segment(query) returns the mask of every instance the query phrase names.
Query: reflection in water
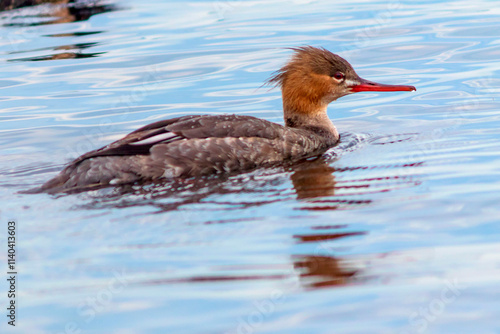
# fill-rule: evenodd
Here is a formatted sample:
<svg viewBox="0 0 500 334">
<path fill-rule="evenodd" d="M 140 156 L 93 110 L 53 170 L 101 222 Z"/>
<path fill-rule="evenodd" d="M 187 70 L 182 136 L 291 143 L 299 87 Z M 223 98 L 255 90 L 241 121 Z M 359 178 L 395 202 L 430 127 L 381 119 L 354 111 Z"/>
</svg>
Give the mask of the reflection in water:
<svg viewBox="0 0 500 334">
<path fill-rule="evenodd" d="M 104 53 L 104 52 L 91 53 L 73 52 L 65 52 L 56 54 L 51 55 L 34 57 L 20 58 L 7 60 L 12 62 L 19 61 L 38 61 L 53 60 L 68 59 L 89 58 L 96 57 Z"/>
<path fill-rule="evenodd" d="M 83 31 L 81 32 L 62 33 L 46 35 L 43 36 L 47 37 L 74 37 L 85 36 L 90 35 L 103 33 L 103 31 Z"/>
<path fill-rule="evenodd" d="M 329 161 L 323 158 L 319 158 L 312 161 L 306 161 L 287 167 L 281 167 L 273 169 L 263 169 L 248 173 L 230 176 L 226 175 L 218 175 L 207 177 L 176 180 L 165 183 L 159 183 L 140 185 L 128 185 L 112 188 L 107 188 L 88 193 L 94 200 L 84 207 L 88 209 L 95 209 L 120 207 L 151 206 L 163 211 L 171 211 L 190 204 L 213 204 L 220 205 L 220 210 L 238 209 L 259 206 L 289 199 L 299 199 L 303 205 L 295 209 L 302 210 L 343 210 L 371 204 L 372 200 L 366 197 L 373 194 L 390 191 L 405 187 L 412 187 L 421 183 L 414 179 L 413 175 L 401 175 L 378 177 L 352 178 L 344 178 L 340 181 L 336 181 L 336 174 L 343 174 L 355 171 L 382 169 L 395 169 L 417 167 L 423 163 L 386 166 L 364 166 L 344 168 L 336 168 L 329 165 Z M 249 201 L 222 202 L 210 199 L 212 195 L 240 194 L 255 195 Z M 290 175 L 293 188 L 284 187 L 289 180 L 285 175 Z M 161 199 L 168 199 L 166 203 Z M 289 194 L 292 189 L 294 194 Z"/>
<path fill-rule="evenodd" d="M 87 20 L 94 15 L 118 10 L 118 7 L 112 4 L 106 4 L 101 1 L 47 0 L 20 1 L 13 0 L 1 3 L 0 10 L 5 10 L 45 3 L 57 4 L 57 5 L 40 8 L 39 13 L 34 16 L 32 11 L 23 15 L 22 11 L 14 16 L 7 16 L 9 22 L 2 25 L 5 27 L 25 27 L 81 21 Z M 98 45 L 98 43 L 91 43 L 77 43 L 69 45 L 64 45 L 53 48 L 34 49 L 11 52 L 9 54 L 36 52 L 47 50 L 58 51 L 64 50 L 67 52 L 61 52 L 53 54 L 12 59 L 8 61 L 39 61 L 69 59 L 91 58 L 96 57 L 105 52 L 81 52 L 84 50 Z M 45 35 L 45 37 L 77 37 L 101 33 L 103 31 L 81 31 L 77 32 L 68 32 L 49 35 Z M 33 23 L 33 17 L 39 18 Z"/>
<path fill-rule="evenodd" d="M 350 170 L 333 168 L 323 157 L 312 161 L 305 161 L 296 165 L 268 171 L 260 171 L 242 175 L 182 180 L 164 185 L 129 186 L 112 189 L 102 189 L 92 195 L 93 202 L 86 205 L 84 209 L 141 206 L 150 206 L 162 211 L 176 210 L 183 206 L 195 204 L 208 206 L 210 210 L 224 210 L 239 209 L 268 204 L 273 202 L 300 199 L 299 204 L 310 210 L 318 209 L 335 211 L 340 209 L 344 210 L 371 204 L 372 199 L 358 199 L 357 197 L 400 188 L 402 185 L 413 186 L 420 184 L 410 176 L 383 177 L 384 187 L 379 186 L 380 178 L 365 178 L 336 181 L 336 174 L 350 172 Z M 231 266 L 224 269 L 213 270 L 215 274 L 171 279 L 167 278 L 139 283 L 148 285 L 194 282 L 257 280 L 280 280 L 292 277 L 298 277 L 301 285 L 306 289 L 340 286 L 353 283 L 360 274 L 359 270 L 348 266 L 348 261 L 340 257 L 332 256 L 330 243 L 343 238 L 364 236 L 365 231 L 347 231 L 348 225 L 312 226 L 310 232 L 293 235 L 293 242 L 297 244 L 317 244 L 316 251 L 312 254 L 292 255 L 291 260 L 293 271 L 283 271 L 290 264 L 267 265 L 254 265 L 250 268 Z M 216 200 L 220 194 L 240 194 L 234 198 L 259 198 L 251 201 L 220 202 Z M 228 223 L 238 223 L 238 220 L 211 221 L 205 224 Z M 293 186 L 293 192 L 286 186 L 290 179 Z M 348 191 L 353 187 L 357 190 L 353 193 Z M 242 219 L 248 223 L 253 219 Z M 256 196 L 241 196 L 243 194 Z M 379 168 L 390 168 L 386 166 Z"/>
<path fill-rule="evenodd" d="M 296 167 L 294 172 L 291 177 L 298 199 L 310 199 L 320 197 L 334 197 L 336 188 L 338 190 L 341 186 L 337 185 L 333 174 L 337 169 L 326 164 L 324 160 L 319 159 L 308 165 L 300 165 Z M 348 200 L 340 198 L 331 198 L 327 200 L 308 201 L 311 205 L 299 208 L 301 210 L 335 210 L 346 206 L 362 205 L 371 203 L 371 200 Z"/>
<path fill-rule="evenodd" d="M 97 0 L 80 1 L 70 0 L 2 0 L 0 6 L 0 11 L 13 9 L 45 3 L 57 4 L 57 6 L 49 7 L 50 12 L 47 12 L 47 8 L 43 8 L 43 12 L 37 15 L 41 19 L 36 22 L 32 22 L 33 16 L 31 11 L 28 16 L 16 15 L 15 19 L 20 21 L 3 24 L 7 27 L 25 27 L 42 25 L 63 23 L 83 21 L 87 20 L 94 15 L 118 10 L 119 9 L 116 5 Z M 47 21 L 47 17 L 54 18 Z"/>
<path fill-rule="evenodd" d="M 189 204 L 217 204 L 223 206 L 222 210 L 227 210 L 233 207 L 238 209 L 259 206 L 296 197 L 302 199 L 329 196 L 335 196 L 335 183 L 334 168 L 330 167 L 324 159 L 317 159 L 313 161 L 306 161 L 292 166 L 273 169 L 262 169 L 250 173 L 231 176 L 225 175 L 197 178 L 175 180 L 164 183 L 140 185 L 142 186 L 130 185 L 104 189 L 104 196 L 98 189 L 95 200 L 85 208 L 114 208 L 117 202 L 122 203 L 120 207 L 135 206 L 153 206 L 162 211 L 172 211 Z M 257 195 L 248 201 L 226 202 L 211 200 L 211 195 L 246 194 Z M 294 195 L 290 195 L 290 188 L 281 187 L 288 182 L 288 178 L 283 176 L 291 172 Z M 169 199 L 169 203 L 162 203 L 160 199 Z"/>
<path fill-rule="evenodd" d="M 303 255 L 292 257 L 294 268 L 298 270 L 301 284 L 306 288 L 311 289 L 346 285 L 353 280 L 358 271 L 351 269 L 342 267 L 342 260 L 332 256 L 322 255 Z M 302 165 L 297 167 L 291 177 L 298 198 L 303 200 L 335 196 L 335 188 L 336 184 L 334 175 L 335 169 L 327 164 L 323 159 L 319 159 L 306 166 Z M 316 243 L 335 240 L 346 237 L 364 235 L 365 232 L 338 232 L 334 233 L 320 233 L 296 235 L 293 236 L 297 243 L 308 243 L 312 242 Z M 324 228 L 318 226 L 316 230 L 326 230 L 344 228 L 347 226 L 331 226 Z M 351 205 L 366 204 L 372 202 L 368 200 L 366 201 L 350 201 Z M 327 210 L 337 210 L 338 206 L 321 206 L 320 209 Z M 320 207 L 309 207 L 308 210 L 316 210 Z"/>
<path fill-rule="evenodd" d="M 103 52 L 95 53 L 82 53 L 68 52 L 64 52 L 66 53 L 61 53 L 53 55 L 47 56 L 33 57 L 8 60 L 11 61 L 36 61 L 55 60 L 68 59 L 89 58 L 96 57 L 102 54 L 103 54 Z"/>
<path fill-rule="evenodd" d="M 5 10 L 10 10 L 18 8 L 37 5 L 45 3 L 66 3 L 69 1 L 67 0 L 2 0 L 0 3 L 0 10 L 4 11 Z"/>
<path fill-rule="evenodd" d="M 346 232 L 344 233 L 338 233 L 322 234 L 300 235 L 294 235 L 294 238 L 298 240 L 297 241 L 301 243 L 312 242 L 317 242 L 322 241 L 333 240 L 351 236 L 356 236 L 366 234 L 363 232 Z"/>
<path fill-rule="evenodd" d="M 10 54 L 15 54 L 47 50 L 47 49 L 56 51 L 67 50 L 75 50 L 75 52 L 66 52 L 45 56 L 32 57 L 12 59 L 7 61 L 40 61 L 47 60 L 66 59 L 85 58 L 96 57 L 104 52 L 94 53 L 83 53 L 79 51 L 98 45 L 98 43 L 79 43 L 77 44 L 69 45 L 65 45 L 53 48 L 47 48 L 34 50 L 22 51 L 18 51 L 10 52 Z"/>
<path fill-rule="evenodd" d="M 318 159 L 306 164 L 299 165 L 294 168 L 294 172 L 291 176 L 294 188 L 297 194 L 297 199 L 303 199 L 327 196 L 335 196 L 335 184 L 336 186 L 335 178 L 333 174 L 335 172 L 335 168 L 330 166 L 322 159 Z"/>
<path fill-rule="evenodd" d="M 310 289 L 345 285 L 351 283 L 354 279 L 356 274 L 358 274 L 358 270 L 346 268 L 343 267 L 342 260 L 329 256 L 307 255 L 293 258 L 295 268 L 301 271 L 300 276 L 301 282 L 303 286 Z"/>
<path fill-rule="evenodd" d="M 55 51 L 62 50 L 72 50 L 76 49 L 81 50 L 88 48 L 93 47 L 98 45 L 98 43 L 94 42 L 90 43 L 78 43 L 70 45 L 64 45 L 56 47 L 52 47 L 35 49 L 30 50 L 26 51 L 12 51 L 7 53 L 12 54 L 16 54 L 30 52 L 34 52 L 48 50 L 57 50 Z"/>
<path fill-rule="evenodd" d="M 96 190 L 92 202 L 83 206 L 84 209 L 99 209 L 120 207 L 151 206 L 163 212 L 176 210 L 183 206 L 195 204 L 209 205 L 214 204 L 221 206 L 222 210 L 241 209 L 268 204 L 281 200 L 279 191 L 275 192 L 274 196 L 269 196 L 270 192 L 269 187 L 280 185 L 287 181 L 279 175 L 265 173 L 254 175 L 239 175 L 231 177 L 226 175 L 217 175 L 204 178 L 183 179 L 170 181 L 166 183 L 156 183 L 141 185 L 126 185 L 114 188 L 107 188 Z M 250 194 L 259 196 L 259 200 L 229 202 L 223 202 L 209 199 L 214 195 L 230 195 L 233 194 Z M 92 195 L 90 191 L 86 193 Z"/>
</svg>

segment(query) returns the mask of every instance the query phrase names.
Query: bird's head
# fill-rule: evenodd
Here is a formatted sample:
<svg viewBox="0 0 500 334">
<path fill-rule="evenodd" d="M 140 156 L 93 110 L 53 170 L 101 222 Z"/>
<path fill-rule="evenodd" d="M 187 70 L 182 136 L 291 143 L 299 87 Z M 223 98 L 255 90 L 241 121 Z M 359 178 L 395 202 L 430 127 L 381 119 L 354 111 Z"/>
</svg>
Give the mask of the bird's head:
<svg viewBox="0 0 500 334">
<path fill-rule="evenodd" d="M 286 120 L 287 113 L 313 115 L 317 113 L 326 113 L 326 108 L 329 103 L 345 95 L 365 91 L 414 91 L 416 87 L 403 85 L 386 85 L 373 82 L 360 78 L 351 65 L 343 58 L 323 48 L 318 48 L 310 46 L 292 48 L 295 52 L 289 61 L 268 80 L 269 84 L 280 86 L 282 90 L 283 102 Z"/>
</svg>

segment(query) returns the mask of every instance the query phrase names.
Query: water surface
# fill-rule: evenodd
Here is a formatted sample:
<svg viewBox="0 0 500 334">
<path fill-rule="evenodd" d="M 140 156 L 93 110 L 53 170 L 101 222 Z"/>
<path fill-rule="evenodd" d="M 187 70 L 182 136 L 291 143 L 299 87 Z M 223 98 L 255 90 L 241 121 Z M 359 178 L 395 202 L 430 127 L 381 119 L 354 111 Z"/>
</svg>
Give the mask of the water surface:
<svg viewBox="0 0 500 334">
<path fill-rule="evenodd" d="M 499 10 L 496 1 L 336 1 L 138 1 L 118 1 L 57 1 L 0 12 L 0 219 L 18 221 L 19 287 L 18 327 L 13 330 L 2 320 L 2 332 L 43 333 L 212 333 L 499 333 L 500 215 L 500 148 L 500 83 Z M 306 45 L 322 46 L 350 60 L 360 76 L 376 81 L 417 86 L 415 93 L 362 93 L 345 97 L 329 106 L 329 115 L 342 134 L 342 143 L 320 159 L 301 164 L 254 171 L 235 176 L 99 191 L 67 196 L 27 195 L 18 193 L 51 179 L 67 162 L 81 154 L 104 145 L 145 124 L 177 115 L 233 113 L 256 116 L 282 124 L 280 92 L 258 87 L 291 55 L 287 47 Z M 8 261 L 5 252 L 0 252 L 1 263 Z"/>
</svg>

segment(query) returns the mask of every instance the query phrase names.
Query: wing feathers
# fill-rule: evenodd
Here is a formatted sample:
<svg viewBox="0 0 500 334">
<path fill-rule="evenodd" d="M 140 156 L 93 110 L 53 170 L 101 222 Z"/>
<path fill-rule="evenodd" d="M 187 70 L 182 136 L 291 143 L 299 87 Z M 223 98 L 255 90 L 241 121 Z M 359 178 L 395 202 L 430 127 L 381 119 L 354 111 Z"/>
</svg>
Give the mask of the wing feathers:
<svg viewBox="0 0 500 334">
<path fill-rule="evenodd" d="M 179 140 L 200 138 L 233 138 L 252 137 L 270 139 L 282 138 L 291 130 L 278 124 L 250 116 L 230 115 L 197 115 L 195 116 L 187 116 L 156 122 L 145 126 L 129 134 L 123 138 L 108 145 L 102 148 L 88 153 L 82 156 L 74 162 L 77 163 L 87 159 L 102 156 L 107 156 L 148 155 L 153 146 L 159 144 L 167 144 Z"/>
<path fill-rule="evenodd" d="M 153 145 L 162 142 L 168 142 L 172 140 L 178 139 L 182 139 L 182 137 L 174 133 L 170 132 L 166 132 L 164 133 L 160 133 L 135 142 L 132 142 L 128 145 L 135 145 L 133 146 L 142 145 Z"/>
</svg>

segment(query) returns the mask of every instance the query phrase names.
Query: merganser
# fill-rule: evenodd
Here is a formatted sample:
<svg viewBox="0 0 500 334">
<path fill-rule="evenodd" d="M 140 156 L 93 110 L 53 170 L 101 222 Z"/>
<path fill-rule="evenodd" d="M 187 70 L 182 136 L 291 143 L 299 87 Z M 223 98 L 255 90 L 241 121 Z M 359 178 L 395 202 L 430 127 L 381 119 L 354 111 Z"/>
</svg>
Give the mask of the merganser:
<svg viewBox="0 0 500 334">
<path fill-rule="evenodd" d="M 285 162 L 293 162 L 320 155 L 339 142 L 339 133 L 327 115 L 327 104 L 345 95 L 365 91 L 415 91 L 416 87 L 403 85 L 384 85 L 360 78 L 346 60 L 323 48 L 306 46 L 291 49 L 295 51 L 290 60 L 268 80 L 269 84 L 279 86 L 282 91 L 284 126 L 250 116 L 232 115 L 191 115 L 160 121 L 147 125 L 104 147 L 84 154 L 65 167 L 58 175 L 41 186 L 38 190 L 52 193 L 88 190 L 113 185 L 122 185 L 141 181 L 192 177 L 213 174 L 245 171 L 259 167 L 270 166 Z"/>
</svg>

